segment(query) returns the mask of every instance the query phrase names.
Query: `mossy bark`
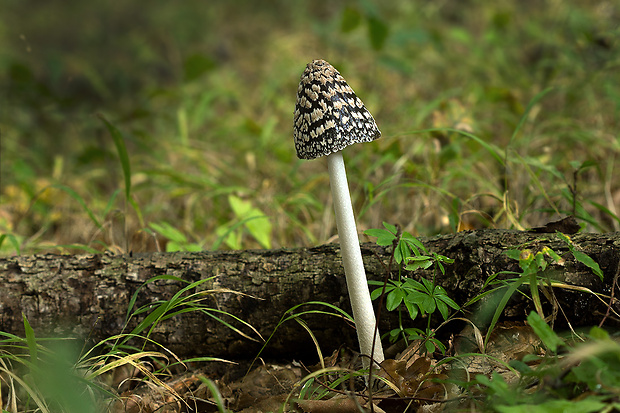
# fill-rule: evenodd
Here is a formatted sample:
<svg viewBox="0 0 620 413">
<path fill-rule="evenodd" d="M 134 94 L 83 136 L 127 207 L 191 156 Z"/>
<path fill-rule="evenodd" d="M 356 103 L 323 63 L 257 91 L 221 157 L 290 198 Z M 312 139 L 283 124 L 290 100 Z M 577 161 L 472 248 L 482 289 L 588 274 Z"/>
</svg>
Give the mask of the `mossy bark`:
<svg viewBox="0 0 620 413">
<path fill-rule="evenodd" d="M 204 305 L 233 315 L 249 323 L 265 338 L 269 337 L 286 311 L 302 303 L 316 301 L 330 303 L 351 313 L 338 245 L 330 244 L 312 248 L 115 255 L 39 255 L 0 258 L 0 331 L 24 335 L 22 313 L 39 336 L 72 336 L 97 341 L 122 332 L 130 332 L 144 317 L 144 313 L 125 322 L 130 299 L 137 293 L 136 306 L 140 307 L 161 300 L 168 300 L 189 283 L 200 280 L 207 280 L 191 292 L 208 291 Z M 563 263 L 550 265 L 545 274 L 557 280 L 609 296 L 620 260 L 620 233 L 572 235 L 572 239 L 577 248 L 591 257 L 599 264 L 604 274 L 602 282 L 587 266 L 575 261 L 566 244 L 555 235 L 503 230 L 481 230 L 420 239 L 428 249 L 454 259 L 454 263 L 446 267 L 446 274 L 435 274 L 436 280 L 458 304 L 462 305 L 479 294 L 489 276 L 502 272 L 520 273 L 518 262 L 503 253 L 509 249 L 529 249 L 536 252 L 547 246 L 564 258 Z M 248 359 L 256 355 L 263 343 L 248 340 L 205 313 L 190 312 L 159 322 L 151 334 L 151 338 L 181 357 L 200 355 Z M 592 294 L 555 287 L 553 291 L 561 310 L 555 324 L 561 328 L 568 321 L 574 327 L 596 325 L 602 320 L 607 310 L 605 303 Z M 311 339 L 298 323 L 291 320 L 281 325 L 267 347 L 265 355 L 275 357 L 312 357 L 316 354 Z M 344 343 L 356 348 L 355 332 L 346 321 L 332 316 L 314 314 L 302 317 L 317 338 L 325 354 Z M 362 249 L 368 279 L 383 280 L 390 258 L 389 249 L 363 243 Z M 523 320 L 533 307 L 529 300 L 518 294 L 505 309 L 504 317 Z M 383 334 L 397 325 L 397 315 L 384 310 L 381 314 L 380 330 Z M 228 316 L 211 312 L 250 336 L 260 340 L 255 332 Z M 466 317 L 484 314 L 479 305 L 492 302 L 493 296 L 465 309 Z M 460 327 L 455 322 L 439 329 L 442 334 L 458 333 Z M 407 326 L 424 328 L 428 320 L 405 321 Z M 162 279 L 146 284 L 147 280 L 164 274 L 184 280 Z M 413 277 L 433 277 L 431 271 L 402 274 Z M 604 325 L 617 327 L 620 323 L 612 313 Z M 295 312 L 311 309 L 328 310 L 319 306 L 304 306 Z M 436 326 L 443 320 L 435 313 L 431 324 Z M 545 311 L 551 314 L 559 308 L 546 304 Z M 498 279 L 514 278 L 515 274 L 503 273 Z M 241 292 L 248 295 L 239 295 L 228 291 Z"/>
</svg>

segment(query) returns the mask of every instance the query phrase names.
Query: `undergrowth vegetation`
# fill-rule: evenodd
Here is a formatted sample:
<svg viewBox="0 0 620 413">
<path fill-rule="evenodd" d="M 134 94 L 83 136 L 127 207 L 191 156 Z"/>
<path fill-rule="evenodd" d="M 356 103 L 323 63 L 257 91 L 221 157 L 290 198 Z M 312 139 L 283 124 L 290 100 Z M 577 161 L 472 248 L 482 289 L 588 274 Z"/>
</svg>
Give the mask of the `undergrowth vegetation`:
<svg viewBox="0 0 620 413">
<path fill-rule="evenodd" d="M 366 148 L 351 148 L 346 162 L 360 229 L 378 227 L 388 218 L 414 235 L 429 235 L 471 228 L 523 228 L 537 225 L 571 211 L 592 231 L 619 229 L 617 167 L 620 90 L 618 83 L 618 8 L 613 2 L 557 4 L 549 1 L 530 8 L 521 2 L 470 2 L 467 7 L 449 1 L 421 4 L 399 1 L 383 5 L 353 1 L 334 6 L 277 2 L 268 7 L 250 2 L 235 8 L 225 2 L 166 4 L 147 10 L 132 2 L 94 7 L 51 1 L 33 16 L 22 2 L 3 3 L 0 67 L 5 74 L 2 132 L 0 232 L 6 235 L 0 247 L 3 254 L 78 250 L 86 248 L 136 251 L 304 246 L 327 242 L 335 233 L 324 166 L 297 160 L 292 149 L 292 111 L 297 83 L 307 61 L 324 57 L 340 70 L 372 112 L 384 136 Z M 124 136 L 132 189 L 127 190 L 127 171 L 122 168 L 104 119 Z"/>
<path fill-rule="evenodd" d="M 614 2 L 455 1 L 411 2 L 344 1 L 339 3 L 226 1 L 162 3 L 150 8 L 134 1 L 103 3 L 52 0 L 38 5 L 35 14 L 27 1 L 5 1 L 0 7 L 0 70 L 2 74 L 0 116 L 0 256 L 46 252 L 100 252 L 183 251 L 311 246 L 331 241 L 336 232 L 325 165 L 296 159 L 292 138 L 292 115 L 298 80 L 307 62 L 320 57 L 337 67 L 374 115 L 382 134 L 381 140 L 347 150 L 347 169 L 359 228 L 382 246 L 395 245 L 394 258 L 399 270 L 433 267 L 439 272 L 451 258 L 427 251 L 414 237 L 481 228 L 530 228 L 568 214 L 575 215 L 583 230 L 597 232 L 620 230 L 620 183 L 616 159 L 620 154 L 620 42 L 620 6 Z M 430 356 L 447 352 L 430 325 L 431 318 L 448 322 L 462 315 L 459 307 L 433 279 L 413 280 L 402 276 L 374 286 L 373 297 L 404 318 L 428 317 L 426 329 L 396 328 L 384 338 L 419 344 L 414 365 L 387 364 L 377 378 L 389 391 L 412 404 L 441 392 L 458 408 L 519 412 L 620 409 L 620 346 L 600 327 L 562 337 L 551 329 L 541 304 L 541 290 L 566 287 L 544 276 L 546 267 L 560 258 L 551 250 L 533 252 L 525 249 L 507 252 L 523 269 L 509 278 L 491 276 L 477 300 L 494 292 L 501 297 L 486 334 L 471 322 L 472 340 L 478 347 L 431 363 Z M 24 317 L 25 338 L 0 332 L 0 384 L 7 403 L 3 411 L 92 411 L 108 409 L 118 396 L 105 382 L 112 371 L 126 365 L 140 371 L 140 379 L 166 388 L 161 378 L 169 364 L 184 364 L 165 350 L 149 352 L 130 343 L 149 341 L 149 332 L 159 321 L 185 311 L 198 311 L 224 323 L 217 310 L 206 307 L 188 284 L 171 300 L 128 310 L 128 315 L 145 317 L 138 327 L 88 349 L 75 349 L 64 340 L 39 339 Z M 513 294 L 527 294 L 535 306 L 527 321 L 538 339 L 538 348 L 523 359 L 500 360 L 491 353 L 492 333 L 504 306 Z M 325 366 L 304 378 L 290 398 L 324 400 L 363 375 L 358 370 Z M 291 309 L 280 322 L 303 321 L 303 315 L 314 312 L 349 318 L 342 310 L 324 303 L 303 303 L 314 306 L 312 310 Z M 483 365 L 486 357 L 506 367 L 501 373 L 482 369 L 479 374 L 455 366 Z M 600 267 L 564 238 L 574 258 L 602 277 Z M 214 407 L 226 410 L 215 384 L 206 380 Z M 252 329 L 232 313 L 225 318 Z M 207 357 L 196 361 L 226 361 Z"/>
</svg>

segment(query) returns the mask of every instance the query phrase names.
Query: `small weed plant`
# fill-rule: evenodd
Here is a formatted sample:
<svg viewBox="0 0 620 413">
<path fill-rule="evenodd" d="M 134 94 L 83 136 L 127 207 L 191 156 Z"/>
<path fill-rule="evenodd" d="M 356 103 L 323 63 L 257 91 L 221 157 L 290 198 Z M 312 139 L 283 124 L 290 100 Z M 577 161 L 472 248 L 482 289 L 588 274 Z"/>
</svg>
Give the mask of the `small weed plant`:
<svg viewBox="0 0 620 413">
<path fill-rule="evenodd" d="M 558 253 L 545 245 L 538 251 L 528 248 L 506 250 L 505 255 L 518 261 L 522 272 L 506 271 L 498 272 L 487 279 L 483 287 L 486 290 L 469 301 L 465 306 L 471 305 L 489 295 L 496 294 L 500 297 L 498 301 L 490 300 L 496 304 L 491 321 L 488 328 L 486 344 L 502 313 L 512 296 L 518 292 L 532 301 L 536 312 L 541 318 L 545 318 L 541 297 L 541 291 L 554 306 L 558 305 L 553 296 L 553 288 L 568 288 L 588 293 L 593 293 L 588 289 L 577 286 L 570 286 L 552 278 L 551 264 L 560 264 L 565 261 Z M 566 244 L 569 251 L 576 261 L 591 269 L 593 273 L 603 281 L 603 273 L 599 266 L 591 257 L 579 250 L 568 235 L 556 231 L 557 236 Z M 522 286 L 529 286 L 529 296 L 520 290 Z M 500 279 L 500 275 L 514 277 Z"/>
<path fill-rule="evenodd" d="M 445 264 L 453 263 L 452 259 L 433 252 L 429 252 L 421 242 L 407 232 L 401 232 L 397 226 L 384 222 L 384 229 L 371 229 L 364 231 L 366 235 L 377 238 L 376 243 L 381 246 L 394 246 L 387 271 L 391 275 L 392 260 L 398 265 L 398 274 L 396 279 L 388 279 L 384 282 L 370 280 L 369 285 L 379 286 L 371 292 L 371 297 L 374 301 L 384 294 L 387 311 L 397 310 L 399 317 L 399 326 L 388 333 L 390 342 L 394 342 L 401 338 L 407 343 L 412 340 L 423 340 L 427 353 L 433 353 L 437 348 L 444 354 L 446 347 L 434 336 L 434 332 L 431 328 L 431 317 L 435 312 L 439 312 L 445 321 L 449 318 L 450 309 L 459 310 L 459 306 L 448 296 L 444 288 L 435 283 L 435 276 L 438 271 L 445 275 Z M 403 276 L 402 269 L 414 271 L 420 268 L 425 269 L 434 268 L 432 280 L 422 277 L 420 282 Z M 427 316 L 427 326 L 425 330 L 404 327 L 403 316 L 405 308 L 412 321 L 418 317 Z"/>
<path fill-rule="evenodd" d="M 140 382 L 159 390 L 180 404 L 189 403 L 184 396 L 168 384 L 165 379 L 178 367 L 187 368 L 187 363 L 203 363 L 207 362 L 234 363 L 221 358 L 205 356 L 182 360 L 151 337 L 152 333 L 162 323 L 171 318 L 190 312 L 200 312 L 245 338 L 254 341 L 264 341 L 257 330 L 245 321 L 234 315 L 213 307 L 206 302 L 216 294 L 242 294 L 228 289 L 202 289 L 212 278 L 189 282 L 171 275 L 161 275 L 150 279 L 131 297 L 124 325 L 129 326 L 132 319 L 141 318 L 132 330 L 104 339 L 89 348 L 77 348 L 78 340 L 66 338 L 39 338 L 24 315 L 23 320 L 25 332 L 24 338 L 0 331 L 0 373 L 3 398 L 7 401 L 2 412 L 16 413 L 26 411 L 77 413 L 115 411 L 123 411 L 135 401 L 129 391 L 129 396 L 119 394 L 119 388 L 130 384 L 125 382 Z M 136 306 L 139 292 L 150 283 L 163 282 L 176 282 L 182 287 L 168 300 L 160 300 L 141 306 Z M 224 403 L 214 383 L 206 378 L 201 378 L 210 392 L 210 403 L 217 407 L 220 412 L 224 412 Z M 135 406 L 143 410 L 150 410 L 158 403 L 146 397 Z M 124 369 L 134 370 L 133 375 L 119 383 L 114 377 Z"/>
<path fill-rule="evenodd" d="M 504 413 L 529 412 L 586 412 L 617 411 L 620 407 L 619 399 L 620 393 L 620 344 L 604 330 L 598 327 L 592 327 L 582 340 L 575 342 L 559 336 L 536 312 L 532 311 L 527 318 L 528 324 L 539 338 L 544 349 L 541 355 L 527 355 L 521 360 L 511 360 L 509 366 L 515 374 L 501 374 L 495 371 L 490 376 L 478 374 L 470 383 L 460 383 L 469 395 L 469 408 L 473 411 L 494 411 Z"/>
</svg>

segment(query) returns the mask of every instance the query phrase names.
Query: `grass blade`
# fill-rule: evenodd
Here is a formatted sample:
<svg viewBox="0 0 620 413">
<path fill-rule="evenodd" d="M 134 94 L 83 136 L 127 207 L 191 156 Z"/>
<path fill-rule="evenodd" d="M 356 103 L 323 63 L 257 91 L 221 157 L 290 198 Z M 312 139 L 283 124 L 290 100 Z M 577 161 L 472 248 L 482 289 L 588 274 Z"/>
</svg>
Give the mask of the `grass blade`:
<svg viewBox="0 0 620 413">
<path fill-rule="evenodd" d="M 103 115 L 99 113 L 97 115 L 104 123 L 111 135 L 114 141 L 119 157 L 122 166 L 125 184 L 125 191 L 126 199 L 130 199 L 131 189 L 131 170 L 128 153 L 125 145 L 124 138 L 120 131 L 109 122 L 106 119 Z"/>
<path fill-rule="evenodd" d="M 54 184 L 50 186 L 66 192 L 69 195 L 76 200 L 87 214 L 91 220 L 97 227 L 98 229 L 102 229 L 102 225 L 96 217 L 92 211 L 87 205 L 85 201 L 76 191 L 69 187 L 65 185 L 59 184 Z"/>
<path fill-rule="evenodd" d="M 23 319 L 25 331 L 26 339 L 31 359 L 32 366 L 36 366 L 38 358 L 38 350 L 34 331 L 30 325 L 24 313 L 23 315 Z"/>
<path fill-rule="evenodd" d="M 523 114 L 520 119 L 518 124 L 514 131 L 509 142 L 508 147 L 510 147 L 513 141 L 518 133 L 521 129 L 531 110 L 534 106 L 536 104 L 548 93 L 553 89 L 553 87 L 549 87 L 536 94 L 532 100 L 528 104 Z"/>
</svg>

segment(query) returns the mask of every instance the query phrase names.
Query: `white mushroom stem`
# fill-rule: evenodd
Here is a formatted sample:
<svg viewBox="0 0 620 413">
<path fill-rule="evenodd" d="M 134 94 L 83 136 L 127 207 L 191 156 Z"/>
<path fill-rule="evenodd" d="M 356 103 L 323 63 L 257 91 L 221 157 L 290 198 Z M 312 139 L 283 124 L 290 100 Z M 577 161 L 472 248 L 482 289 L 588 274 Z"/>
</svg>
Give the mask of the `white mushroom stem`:
<svg viewBox="0 0 620 413">
<path fill-rule="evenodd" d="M 328 170 L 335 212 L 336 222 L 339 236 L 342 259 L 346 277 L 346 281 L 357 331 L 361 353 L 367 356 L 371 355 L 372 344 L 375 331 L 376 320 L 371 300 L 360 247 L 343 158 L 340 150 L 327 156 Z M 374 352 L 371 356 L 375 362 L 380 364 L 384 359 L 383 348 L 377 331 Z M 370 359 L 363 357 L 364 367 L 370 366 Z"/>
</svg>

